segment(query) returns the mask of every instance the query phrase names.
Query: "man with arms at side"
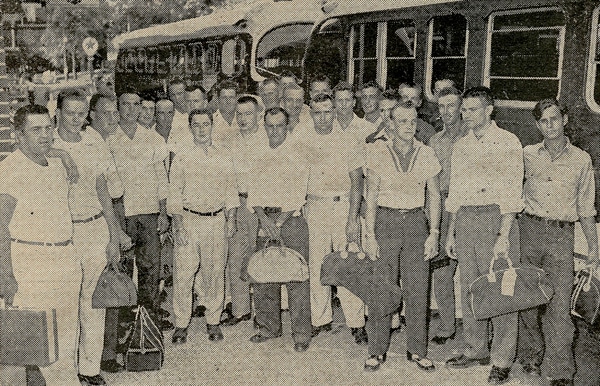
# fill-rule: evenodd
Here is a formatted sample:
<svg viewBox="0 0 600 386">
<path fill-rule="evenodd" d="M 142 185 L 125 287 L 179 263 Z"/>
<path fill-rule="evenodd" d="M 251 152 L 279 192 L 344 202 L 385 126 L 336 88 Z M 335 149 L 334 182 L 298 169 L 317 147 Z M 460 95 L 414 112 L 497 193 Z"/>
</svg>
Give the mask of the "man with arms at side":
<svg viewBox="0 0 600 386">
<path fill-rule="evenodd" d="M 568 120 L 567 109 L 554 99 L 545 99 L 538 102 L 532 111 L 538 128 L 544 137 L 543 142 L 524 147 L 525 178 L 524 191 L 525 210 L 519 219 L 521 250 L 523 260 L 543 269 L 554 286 L 554 295 L 540 316 L 540 308 L 535 308 L 521 312 L 519 331 L 518 356 L 526 372 L 533 375 L 541 375 L 542 368 L 553 386 L 572 386 L 575 369 L 572 347 L 575 328 L 570 313 L 570 300 L 573 284 L 574 222 L 579 220 L 588 245 L 588 263 L 595 269 L 598 265 L 598 242 L 595 218 L 596 212 L 594 204 L 595 194 L 594 169 L 589 154 L 571 144 L 564 132 Z"/>
</svg>

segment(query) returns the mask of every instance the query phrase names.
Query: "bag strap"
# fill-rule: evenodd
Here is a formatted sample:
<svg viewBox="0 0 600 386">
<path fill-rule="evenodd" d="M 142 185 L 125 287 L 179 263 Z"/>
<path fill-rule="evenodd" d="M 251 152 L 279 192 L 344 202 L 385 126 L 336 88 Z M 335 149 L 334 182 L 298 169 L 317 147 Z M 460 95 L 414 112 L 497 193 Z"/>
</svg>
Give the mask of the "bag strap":
<svg viewBox="0 0 600 386">
<path fill-rule="evenodd" d="M 492 258 L 490 262 L 488 274 L 492 275 L 494 274 L 494 264 L 497 259 L 495 258 L 496 257 Z M 508 265 L 508 269 L 514 269 L 512 260 L 511 260 L 509 256 L 507 255 L 505 259 L 506 260 Z"/>
</svg>

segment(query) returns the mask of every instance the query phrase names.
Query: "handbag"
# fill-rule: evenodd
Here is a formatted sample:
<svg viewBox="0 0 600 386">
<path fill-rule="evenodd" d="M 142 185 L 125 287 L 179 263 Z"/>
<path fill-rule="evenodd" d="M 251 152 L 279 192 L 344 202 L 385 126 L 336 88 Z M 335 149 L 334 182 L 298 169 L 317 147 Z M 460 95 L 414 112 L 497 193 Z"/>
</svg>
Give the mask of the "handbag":
<svg viewBox="0 0 600 386">
<path fill-rule="evenodd" d="M 514 268 L 512 261 L 507 257 L 508 268 L 498 270 L 494 270 L 495 259 L 491 260 L 488 274 L 480 276 L 469 285 L 470 308 L 476 320 L 482 320 L 535 307 L 549 302 L 554 293 L 553 287 L 544 271 L 530 264 L 523 264 Z"/>
<path fill-rule="evenodd" d="M 262 248 L 250 256 L 247 268 L 247 272 L 251 283 L 277 283 L 302 282 L 309 279 L 309 275 L 308 264 L 303 256 L 298 252 L 285 246 L 281 240 L 279 246 L 268 246 L 273 240 L 267 240 Z"/>
<path fill-rule="evenodd" d="M 151 318 L 144 306 L 138 306 L 135 321 L 133 326 L 133 330 L 130 336 L 128 348 L 125 357 L 125 366 L 127 370 L 131 372 L 160 370 L 164 361 L 164 346 L 162 333 Z"/>
<path fill-rule="evenodd" d="M 572 315 L 576 317 L 584 320 L 587 324 L 596 329 L 600 328 L 600 280 L 591 273 L 590 269 L 582 269 L 575 274 L 574 287 L 571 297 L 570 307 Z"/>
<path fill-rule="evenodd" d="M 101 308 L 106 308 L 132 306 L 137 304 L 137 290 L 135 285 L 131 278 L 117 269 L 112 264 L 108 264 L 98 278 L 98 282 L 92 296 L 92 308 L 96 309 Z"/>
<path fill-rule="evenodd" d="M 20 366 L 47 366 L 57 361 L 59 357 L 58 340 L 58 332 L 55 309 L 41 310 L 26 308 L 9 308 L 0 307 L 0 364 Z"/>
</svg>

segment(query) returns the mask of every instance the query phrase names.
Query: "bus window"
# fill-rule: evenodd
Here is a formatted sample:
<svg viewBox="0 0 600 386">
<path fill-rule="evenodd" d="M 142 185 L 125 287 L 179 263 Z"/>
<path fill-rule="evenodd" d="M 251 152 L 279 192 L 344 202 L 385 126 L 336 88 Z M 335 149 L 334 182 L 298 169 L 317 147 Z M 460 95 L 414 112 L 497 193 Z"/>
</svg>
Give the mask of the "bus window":
<svg viewBox="0 0 600 386">
<path fill-rule="evenodd" d="M 346 79 L 345 67 L 343 66 L 344 60 L 346 43 L 344 38 L 342 25 L 339 18 L 327 19 L 323 24 L 322 24 L 317 33 L 313 34 L 311 41 L 307 48 L 304 61 L 305 67 L 305 78 L 310 82 L 311 78 L 318 74 L 323 74 L 327 76 L 335 86 L 340 80 Z"/>
<path fill-rule="evenodd" d="M 263 36 L 257 45 L 256 54 L 256 63 L 257 71 L 261 76 L 268 77 L 278 74 L 286 70 L 293 72 L 297 77 L 301 76 L 302 59 L 312 26 L 310 23 L 301 23 L 282 26 L 274 29 Z"/>
<path fill-rule="evenodd" d="M 193 75 L 197 75 L 202 73 L 202 53 L 203 51 L 201 42 L 198 42 L 187 45 L 187 55 L 188 61 L 187 70 L 189 74 Z"/>
<path fill-rule="evenodd" d="M 467 38 L 467 21 L 465 17 L 456 13 L 455 15 L 441 16 L 432 18 L 429 25 L 428 54 L 427 70 L 426 75 L 426 90 L 427 96 L 431 99 L 433 95 L 433 88 L 436 81 L 444 79 L 451 79 L 461 90 L 465 85 L 466 54 Z"/>
<path fill-rule="evenodd" d="M 412 82 L 414 75 L 414 70 L 416 43 L 416 30 L 413 20 L 388 21 L 385 29 L 386 45 L 385 61 L 386 77 L 385 82 L 381 82 L 388 88 L 395 88 L 404 82 Z"/>
<path fill-rule="evenodd" d="M 214 75 L 218 74 L 219 70 L 219 45 L 218 47 L 219 42 L 209 42 L 206 49 L 205 54 L 205 62 L 204 64 L 205 74 L 210 75 Z"/>
<path fill-rule="evenodd" d="M 560 10 L 550 9 L 532 10 L 501 12 L 491 15 L 489 21 L 488 36 L 489 42 L 484 75 L 484 84 L 492 89 L 496 97 L 502 105 L 502 100 L 509 100 L 518 103 L 509 103 L 516 106 L 520 102 L 530 102 L 549 97 L 559 98 L 564 44 L 565 24 L 564 14 Z"/>
<path fill-rule="evenodd" d="M 600 6 L 594 10 L 592 22 L 592 26 L 589 53 L 588 78 L 586 88 L 586 96 L 588 104 L 594 112 L 600 112 L 600 33 L 600 25 L 599 21 L 600 15 Z"/>
<path fill-rule="evenodd" d="M 156 73 L 156 69 L 157 53 L 156 47 L 148 47 L 146 50 L 146 62 L 145 71 L 143 71 L 147 74 L 154 74 Z"/>
<path fill-rule="evenodd" d="M 229 77 L 235 74 L 235 58 L 236 42 L 233 38 L 224 42 L 222 47 L 221 70 L 222 73 Z"/>
<path fill-rule="evenodd" d="M 366 23 L 356 24 L 352 26 L 350 32 L 351 40 L 350 44 L 351 50 L 350 73 L 352 76 L 354 85 L 360 88 L 364 82 L 377 79 L 377 60 L 378 62 L 377 50 L 378 23 Z"/>
<path fill-rule="evenodd" d="M 170 47 L 166 46 L 157 47 L 157 59 L 156 64 L 157 74 L 161 75 L 165 75 L 169 73 L 169 67 L 171 56 L 171 52 Z"/>
<path fill-rule="evenodd" d="M 184 44 L 179 44 L 171 48 L 171 59 L 170 57 L 171 64 L 170 69 L 170 73 L 175 75 L 182 76 L 187 72 L 187 65 L 186 48 Z"/>
</svg>

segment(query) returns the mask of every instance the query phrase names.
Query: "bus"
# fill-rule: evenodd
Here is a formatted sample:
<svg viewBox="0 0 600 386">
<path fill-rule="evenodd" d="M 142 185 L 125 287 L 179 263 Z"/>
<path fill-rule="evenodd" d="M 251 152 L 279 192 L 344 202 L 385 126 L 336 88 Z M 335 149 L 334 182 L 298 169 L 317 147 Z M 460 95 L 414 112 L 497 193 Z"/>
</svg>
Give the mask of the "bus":
<svg viewBox="0 0 600 386">
<path fill-rule="evenodd" d="M 148 90 L 152 91 L 165 90 L 169 79 L 183 76 L 189 83 L 200 85 L 209 90 L 218 82 L 224 79 L 231 79 L 238 83 L 242 92 L 254 93 L 258 82 L 270 76 L 277 76 L 287 69 L 301 78 L 301 68 L 306 44 L 314 23 L 322 14 L 320 0 L 261 0 L 230 10 L 219 10 L 205 16 L 142 29 L 119 35 L 113 41 L 113 45 L 118 51 L 115 67 L 115 81 L 117 94 L 127 83 L 142 91 Z"/>
</svg>

